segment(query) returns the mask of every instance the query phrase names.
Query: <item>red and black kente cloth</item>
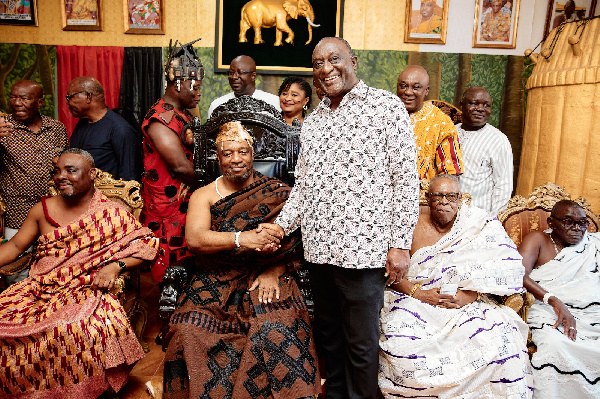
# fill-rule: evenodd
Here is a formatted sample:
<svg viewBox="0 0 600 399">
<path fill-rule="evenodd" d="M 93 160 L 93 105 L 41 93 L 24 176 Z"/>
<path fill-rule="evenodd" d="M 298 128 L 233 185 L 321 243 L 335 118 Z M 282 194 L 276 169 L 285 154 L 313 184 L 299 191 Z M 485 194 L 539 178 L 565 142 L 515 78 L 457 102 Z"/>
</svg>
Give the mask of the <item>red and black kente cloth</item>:
<svg viewBox="0 0 600 399">
<path fill-rule="evenodd" d="M 306 304 L 291 274 L 301 264 L 302 248 L 299 232 L 283 239 L 281 249 L 270 255 L 242 248 L 198 257 L 196 275 L 178 301 L 178 308 L 171 319 L 164 370 L 164 398 L 297 398 L 316 395 L 320 381 L 317 367 L 317 360 Z M 288 197 L 290 188 L 277 179 L 263 176 L 255 171 L 255 181 L 252 185 L 217 202 L 211 208 L 212 230 L 224 232 L 255 230 L 261 222 L 273 222 Z M 258 302 L 258 290 L 248 291 L 255 278 L 267 268 L 276 265 L 286 265 L 287 271 L 280 279 L 280 298 L 267 305 Z"/>
<path fill-rule="evenodd" d="M 182 144 L 179 138 L 184 125 L 192 119 L 192 115 L 186 110 L 182 112 L 177 110 L 170 104 L 161 99 L 147 112 L 142 125 L 143 135 L 144 171 L 142 178 L 143 187 L 141 192 L 144 203 L 144 207 L 140 216 L 140 221 L 152 230 L 155 236 L 160 239 L 161 253 L 158 259 L 152 267 L 152 276 L 157 281 L 161 281 L 166 268 L 170 264 L 188 254 L 184 236 L 186 215 L 191 192 L 190 188 L 171 171 L 159 153 L 148 133 L 148 127 L 155 122 L 161 123 L 168 127 L 177 138 L 188 159 L 192 160 L 192 152 Z"/>
</svg>

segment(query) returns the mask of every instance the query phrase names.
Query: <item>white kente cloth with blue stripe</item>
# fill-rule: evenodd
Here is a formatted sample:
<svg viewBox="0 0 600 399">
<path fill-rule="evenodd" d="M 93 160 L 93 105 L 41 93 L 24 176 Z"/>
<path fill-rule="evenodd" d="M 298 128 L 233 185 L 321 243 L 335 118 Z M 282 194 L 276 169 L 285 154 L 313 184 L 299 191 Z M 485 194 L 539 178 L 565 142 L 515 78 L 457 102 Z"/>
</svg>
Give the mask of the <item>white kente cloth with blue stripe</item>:
<svg viewBox="0 0 600 399">
<path fill-rule="evenodd" d="M 532 358 L 535 392 L 535 398 L 600 398 L 600 275 L 599 271 L 600 259 L 600 233 L 586 233 L 583 238 L 577 245 L 565 248 L 552 260 L 532 270 L 530 277 L 546 290 L 552 293 L 566 305 L 576 321 L 577 334 L 575 343 L 564 336 L 564 325 L 552 328 L 558 317 L 551 306 L 537 300 L 530 310 L 528 320 L 532 333 L 532 338 L 537 347 L 537 351 Z"/>
<path fill-rule="evenodd" d="M 381 324 L 379 386 L 385 398 L 532 398 L 533 385 L 526 343 L 528 327 L 514 311 L 486 298 L 453 310 L 436 307 L 390 289 L 385 291 L 385 300 L 381 315 Z M 463 204 L 454 223 L 452 230 L 433 245 L 419 249 L 411 258 L 407 279 L 412 282 L 421 284 L 423 290 L 438 288 L 447 283 L 457 283 L 460 290 L 471 290 L 487 294 L 508 295 L 521 292 L 524 270 L 519 253 L 497 219 L 489 217 L 485 211 Z"/>
</svg>

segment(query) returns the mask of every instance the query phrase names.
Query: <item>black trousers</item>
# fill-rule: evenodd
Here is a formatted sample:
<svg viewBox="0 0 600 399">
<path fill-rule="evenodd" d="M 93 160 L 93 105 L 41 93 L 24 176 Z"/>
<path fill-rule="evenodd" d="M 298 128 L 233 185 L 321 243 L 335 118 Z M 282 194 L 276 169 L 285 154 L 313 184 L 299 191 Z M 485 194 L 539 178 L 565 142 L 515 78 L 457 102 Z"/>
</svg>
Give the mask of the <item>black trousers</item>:
<svg viewBox="0 0 600 399">
<path fill-rule="evenodd" d="M 378 386 L 377 382 L 379 349 L 379 316 L 383 303 L 383 295 L 385 287 L 385 269 L 348 269 L 328 264 L 308 264 L 314 301 L 314 332 L 319 354 L 325 360 L 326 398 L 341 399 L 376 398 Z"/>
</svg>

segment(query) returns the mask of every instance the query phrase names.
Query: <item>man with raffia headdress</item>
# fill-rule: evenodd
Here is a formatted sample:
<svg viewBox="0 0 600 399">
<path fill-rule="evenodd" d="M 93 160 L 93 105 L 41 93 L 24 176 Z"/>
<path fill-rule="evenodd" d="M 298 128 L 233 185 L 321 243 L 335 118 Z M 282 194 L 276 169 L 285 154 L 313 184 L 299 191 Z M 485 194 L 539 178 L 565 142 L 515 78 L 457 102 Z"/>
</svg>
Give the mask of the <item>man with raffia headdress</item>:
<svg viewBox="0 0 600 399">
<path fill-rule="evenodd" d="M 186 236 L 189 250 L 197 255 L 196 275 L 178 300 L 177 309 L 171 319 L 164 370 L 164 397 L 242 398 L 249 397 L 298 398 L 312 396 L 318 392 L 319 380 L 316 357 L 306 304 L 293 278 L 292 271 L 299 267 L 302 251 L 299 233 L 282 239 L 276 232 L 258 224 L 274 221 L 288 196 L 290 188 L 276 178 L 265 177 L 253 169 L 253 139 L 239 122 L 230 122 L 221 126 L 216 140 L 218 160 L 224 175 L 194 193 L 190 201 Z M 261 251 L 269 242 L 278 245 L 279 249 L 269 255 Z"/>
<path fill-rule="evenodd" d="M 442 19 L 443 9 L 437 5 L 435 0 L 421 0 L 419 11 L 412 11 L 411 20 L 411 33 L 441 34 L 443 20 Z"/>
<path fill-rule="evenodd" d="M 92 156 L 79 148 L 64 151 L 53 170 L 53 178 L 60 195 L 55 197 L 45 197 L 32 208 L 18 233 L 7 243 L 0 246 L 0 266 L 12 261 L 39 236 L 36 258 L 28 278 L 13 285 L 0 295 L 0 396 L 11 395 L 22 398 L 96 398 L 109 388 L 117 392 L 125 383 L 130 369 L 144 354 L 124 311 L 116 297 L 108 291 L 122 270 L 140 265 L 145 260 L 154 260 L 158 251 L 158 241 L 120 205 L 109 200 L 94 187 L 95 170 Z"/>
<path fill-rule="evenodd" d="M 161 281 L 166 268 L 175 261 L 188 255 L 184 234 L 187 210 L 190 194 L 195 185 L 194 170 L 191 151 L 183 145 L 180 136 L 185 124 L 191 121 L 193 117 L 188 110 L 197 107 L 200 97 L 200 90 L 204 73 L 204 69 L 192 46 L 194 42 L 183 44 L 176 42 L 174 46 L 169 48 L 169 57 L 165 69 L 166 87 L 165 94 L 147 113 L 142 123 L 143 137 L 144 165 L 142 197 L 144 201 L 144 207 L 139 220 L 150 228 L 161 241 L 161 254 L 152 267 L 152 277 L 157 281 Z"/>
</svg>

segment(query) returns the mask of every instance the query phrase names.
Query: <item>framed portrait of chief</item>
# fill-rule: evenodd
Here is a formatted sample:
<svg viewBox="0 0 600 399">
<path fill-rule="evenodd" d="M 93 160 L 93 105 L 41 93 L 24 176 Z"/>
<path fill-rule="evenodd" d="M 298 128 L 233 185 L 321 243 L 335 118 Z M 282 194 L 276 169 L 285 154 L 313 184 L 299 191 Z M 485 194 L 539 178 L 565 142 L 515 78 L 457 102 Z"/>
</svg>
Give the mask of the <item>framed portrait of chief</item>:
<svg viewBox="0 0 600 399">
<path fill-rule="evenodd" d="M 514 49 L 516 45 L 519 10 L 521 0 L 476 0 L 473 34 L 473 47 Z"/>
<path fill-rule="evenodd" d="M 312 51 L 321 38 L 333 36 L 343 37 L 342 25 L 344 0 L 217 0 L 217 13 L 215 43 L 215 72 L 226 72 L 232 60 L 237 56 L 243 54 L 250 56 L 255 60 L 258 74 L 277 74 L 286 73 L 298 75 L 312 75 Z"/>
<path fill-rule="evenodd" d="M 37 7 L 36 0 L 0 0 L 0 24 L 11 25 L 24 25 L 37 26 Z"/>
<path fill-rule="evenodd" d="M 165 34 L 164 17 L 164 7 L 163 0 L 123 0 L 124 10 L 125 34 Z"/>
<path fill-rule="evenodd" d="M 448 11 L 450 0 L 406 0 L 405 42 L 410 43 L 428 43 L 445 44 L 446 38 Z"/>
<path fill-rule="evenodd" d="M 553 29 L 557 27 L 562 23 L 576 21 L 593 16 L 595 11 L 597 0 L 549 0 L 544 32 L 544 38 Z"/>
<path fill-rule="evenodd" d="M 86 30 L 101 31 L 102 27 L 101 23 L 102 17 L 102 0 L 60 0 L 63 26 L 63 30 Z"/>
</svg>

